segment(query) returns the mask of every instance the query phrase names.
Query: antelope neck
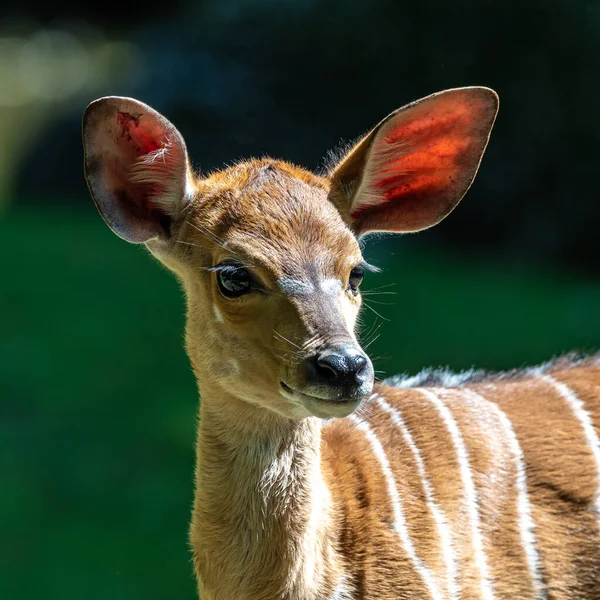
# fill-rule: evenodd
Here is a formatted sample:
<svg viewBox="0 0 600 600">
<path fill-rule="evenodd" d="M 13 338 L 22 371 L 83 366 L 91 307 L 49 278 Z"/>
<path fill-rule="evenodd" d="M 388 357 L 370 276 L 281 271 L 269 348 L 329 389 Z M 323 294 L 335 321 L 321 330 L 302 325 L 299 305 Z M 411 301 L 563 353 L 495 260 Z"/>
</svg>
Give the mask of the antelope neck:
<svg viewBox="0 0 600 600">
<path fill-rule="evenodd" d="M 241 593 L 240 597 L 253 597 L 251 590 L 271 587 L 273 597 L 309 597 L 321 588 L 330 553 L 328 539 L 330 495 L 321 475 L 321 420 L 313 417 L 295 421 L 281 417 L 265 409 L 249 405 L 240 408 L 236 399 L 213 398 L 202 395 L 197 452 L 196 493 L 192 532 L 194 551 L 201 564 L 210 565 L 201 576 L 201 591 L 215 589 L 231 594 Z M 232 422 L 220 409 L 229 399 L 240 413 L 239 418 Z M 218 574 L 235 573 L 241 576 L 229 587 Z M 269 574 L 270 583 L 265 581 L 265 573 Z"/>
</svg>

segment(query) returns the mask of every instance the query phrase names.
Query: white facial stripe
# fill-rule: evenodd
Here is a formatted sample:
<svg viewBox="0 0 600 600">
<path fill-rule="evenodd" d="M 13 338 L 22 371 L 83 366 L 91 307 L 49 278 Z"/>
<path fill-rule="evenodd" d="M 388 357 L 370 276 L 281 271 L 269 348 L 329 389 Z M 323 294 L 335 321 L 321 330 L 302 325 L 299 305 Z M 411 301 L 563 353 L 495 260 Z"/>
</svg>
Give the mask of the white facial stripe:
<svg viewBox="0 0 600 600">
<path fill-rule="evenodd" d="M 600 440 L 594 428 L 590 414 L 585 408 L 584 404 L 568 386 L 549 375 L 543 375 L 539 378 L 553 386 L 567 403 L 571 409 L 574 415 L 580 423 L 582 428 L 588 445 L 592 453 L 596 466 L 597 476 L 596 481 L 600 482 Z M 596 497 L 595 501 L 597 513 L 600 515 L 600 483 L 596 491 Z M 599 518 L 599 528 L 600 526 L 600 516 Z"/>
<path fill-rule="evenodd" d="M 223 323 L 224 321 L 222 314 L 216 305 L 215 303 L 213 306 L 213 310 L 215 317 L 216 321 L 219 323 Z"/>
<path fill-rule="evenodd" d="M 427 399 L 432 403 L 439 413 L 452 439 L 459 465 L 461 480 L 463 484 L 465 500 L 470 521 L 475 558 L 481 577 L 481 587 L 482 597 L 486 600 L 493 600 L 494 596 L 492 589 L 486 556 L 484 551 L 478 509 L 478 498 L 471 472 L 468 452 L 457 424 L 451 412 L 435 393 L 425 388 L 418 388 Z"/>
<path fill-rule="evenodd" d="M 521 540 L 526 556 L 533 587 L 536 598 L 546 598 L 539 570 L 540 560 L 536 545 L 536 538 L 534 533 L 535 525 L 531 512 L 531 507 L 527 490 L 526 469 L 522 450 L 515 432 L 509 419 L 495 402 L 488 402 L 482 395 L 466 387 L 461 392 L 479 402 L 485 402 L 488 407 L 495 411 L 504 428 L 516 466 L 517 511 L 519 516 L 519 529 Z"/>
<path fill-rule="evenodd" d="M 314 292 L 314 285 L 309 281 L 296 279 L 285 277 L 283 277 L 278 279 L 277 283 L 279 287 L 284 293 L 292 295 L 306 295 Z"/>
<path fill-rule="evenodd" d="M 393 423 L 398 427 L 404 440 L 414 457 L 423 487 L 428 508 L 435 522 L 442 548 L 442 553 L 447 573 L 447 582 L 450 599 L 456 599 L 460 597 L 457 581 L 456 565 L 452 545 L 452 536 L 444 515 L 434 498 L 432 486 L 427 474 L 421 454 L 398 408 L 392 406 L 381 396 L 375 395 L 377 404 L 391 417 Z"/>
<path fill-rule="evenodd" d="M 335 295 L 339 294 L 342 289 L 342 283 L 339 279 L 333 278 L 328 278 L 320 281 L 319 287 L 323 293 L 330 295 Z"/>
<path fill-rule="evenodd" d="M 292 295 L 307 295 L 315 292 L 315 286 L 310 281 L 285 277 L 281 277 L 277 282 L 279 287 L 284 293 Z M 318 285 L 321 292 L 328 295 L 338 295 L 342 289 L 343 285 L 339 279 L 333 278 L 327 278 L 320 281 Z"/>
<path fill-rule="evenodd" d="M 439 590 L 430 571 L 417 556 L 415 548 L 408 531 L 400 497 L 398 493 L 394 476 L 391 467 L 381 443 L 367 422 L 363 421 L 354 414 L 347 417 L 353 421 L 357 428 L 364 432 L 381 466 L 386 483 L 394 517 L 394 530 L 398 535 L 407 554 L 429 590 L 433 599 L 442 600 L 443 596 Z"/>
</svg>

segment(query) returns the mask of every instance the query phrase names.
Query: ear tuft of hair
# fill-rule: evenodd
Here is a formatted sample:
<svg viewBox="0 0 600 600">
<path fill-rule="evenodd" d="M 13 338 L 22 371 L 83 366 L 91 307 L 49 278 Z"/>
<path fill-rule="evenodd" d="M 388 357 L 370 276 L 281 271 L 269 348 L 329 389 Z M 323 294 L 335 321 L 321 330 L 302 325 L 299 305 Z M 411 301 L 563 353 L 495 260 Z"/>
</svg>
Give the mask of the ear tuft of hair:
<svg viewBox="0 0 600 600">
<path fill-rule="evenodd" d="M 193 180 L 189 165 L 185 143 L 180 133 L 165 117 L 150 107 L 134 99 L 118 97 L 105 97 L 91 103 L 85 111 L 83 122 L 83 137 L 85 157 L 85 174 L 91 194 L 101 215 L 112 230 L 123 239 L 135 243 L 143 243 L 155 238 L 164 239 L 169 238 L 172 221 L 178 218 L 193 189 Z"/>
</svg>

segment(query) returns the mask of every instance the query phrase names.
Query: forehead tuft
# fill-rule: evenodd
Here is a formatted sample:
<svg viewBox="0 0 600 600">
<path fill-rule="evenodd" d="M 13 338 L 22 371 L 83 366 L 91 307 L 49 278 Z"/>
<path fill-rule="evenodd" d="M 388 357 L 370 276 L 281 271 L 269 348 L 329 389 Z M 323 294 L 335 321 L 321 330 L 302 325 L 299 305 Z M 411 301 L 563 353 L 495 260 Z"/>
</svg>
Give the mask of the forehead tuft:
<svg viewBox="0 0 600 600">
<path fill-rule="evenodd" d="M 295 179 L 313 187 L 329 191 L 330 183 L 328 179 L 314 174 L 307 170 L 287 162 L 268 158 L 241 161 L 227 168 L 212 173 L 205 181 L 208 186 L 225 191 L 227 189 L 241 190 L 247 187 L 262 183 L 282 182 L 287 179 Z"/>
<path fill-rule="evenodd" d="M 270 262 L 278 273 L 297 272 L 299 266 L 319 261 L 323 264 L 335 262 L 336 257 L 359 252 L 357 242 L 335 207 L 329 200 L 329 181 L 288 163 L 267 159 L 240 163 L 210 176 L 199 184 L 199 195 L 191 219 L 208 226 L 219 238 L 236 247 L 247 248 L 249 254 Z"/>
</svg>

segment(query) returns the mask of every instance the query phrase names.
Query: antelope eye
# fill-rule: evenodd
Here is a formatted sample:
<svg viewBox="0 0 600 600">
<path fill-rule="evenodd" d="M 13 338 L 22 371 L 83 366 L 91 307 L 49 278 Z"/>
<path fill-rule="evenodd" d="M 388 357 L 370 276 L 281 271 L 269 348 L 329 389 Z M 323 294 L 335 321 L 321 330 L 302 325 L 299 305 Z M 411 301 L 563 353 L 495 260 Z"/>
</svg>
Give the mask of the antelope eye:
<svg viewBox="0 0 600 600">
<path fill-rule="evenodd" d="M 348 287 L 355 294 L 357 294 L 359 287 L 363 281 L 364 271 L 363 267 L 358 266 L 351 270 Z"/>
<path fill-rule="evenodd" d="M 248 293 L 252 290 L 254 281 L 248 270 L 234 265 L 224 265 L 217 273 L 217 281 L 220 292 L 227 298 L 236 298 Z"/>
</svg>

